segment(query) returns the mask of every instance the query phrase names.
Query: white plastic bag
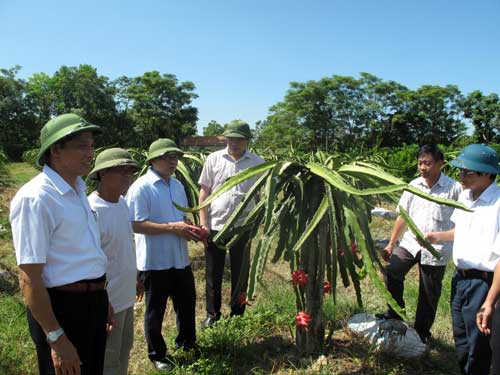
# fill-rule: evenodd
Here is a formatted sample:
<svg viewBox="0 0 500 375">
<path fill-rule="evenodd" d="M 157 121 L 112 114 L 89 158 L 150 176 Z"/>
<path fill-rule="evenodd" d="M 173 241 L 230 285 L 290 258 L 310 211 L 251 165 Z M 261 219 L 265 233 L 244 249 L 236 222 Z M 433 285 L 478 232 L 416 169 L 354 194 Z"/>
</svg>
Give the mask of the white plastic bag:
<svg viewBox="0 0 500 375">
<path fill-rule="evenodd" d="M 376 318 L 375 315 L 367 313 L 360 313 L 353 316 L 348 322 L 348 328 L 368 339 L 370 343 L 374 344 L 379 350 L 397 355 L 406 358 L 413 358 L 421 356 L 425 351 L 426 347 L 419 337 L 415 329 L 409 326 L 404 322 L 392 319 L 381 320 Z"/>
</svg>

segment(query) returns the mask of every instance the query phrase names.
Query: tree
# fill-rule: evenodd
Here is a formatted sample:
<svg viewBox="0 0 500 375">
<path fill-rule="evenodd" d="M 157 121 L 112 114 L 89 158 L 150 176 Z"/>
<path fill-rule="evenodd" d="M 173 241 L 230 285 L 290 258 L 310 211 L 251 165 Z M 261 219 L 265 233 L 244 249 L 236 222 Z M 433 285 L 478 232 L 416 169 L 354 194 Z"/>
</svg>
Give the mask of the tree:
<svg viewBox="0 0 500 375">
<path fill-rule="evenodd" d="M 405 129 L 406 134 L 405 143 L 415 143 L 419 144 L 428 143 L 432 143 L 448 145 L 465 133 L 465 125 L 461 120 L 461 113 L 460 104 L 462 100 L 462 96 L 457 86 L 453 85 L 448 85 L 444 87 L 431 85 L 425 85 L 414 91 L 405 91 L 398 94 L 404 104 L 401 110 L 394 116 L 393 121 L 394 126 L 398 126 Z"/>
<path fill-rule="evenodd" d="M 225 128 L 217 122 L 215 120 L 211 120 L 207 125 L 207 126 L 203 128 L 203 135 L 206 136 L 215 136 L 222 135 L 222 132 L 223 134 Z"/>
<path fill-rule="evenodd" d="M 28 149 L 34 147 L 38 139 L 38 129 L 35 123 L 35 119 L 29 110 L 25 96 L 25 88 L 26 82 L 15 77 L 20 69 L 20 65 L 10 69 L 0 69 L 0 144 L 8 158 L 14 160 L 20 160 L 23 152 Z"/>
<path fill-rule="evenodd" d="M 386 82 L 377 77 L 367 73 L 361 73 L 359 79 L 347 76 L 334 75 L 317 81 L 309 81 L 305 83 L 292 82 L 284 100 L 271 107 L 270 112 L 259 134 L 263 143 L 269 143 L 264 139 L 276 139 L 274 134 L 277 130 L 293 137 L 307 137 L 304 151 L 321 149 L 343 151 L 361 147 L 392 146 L 408 143 L 418 143 L 430 141 L 445 144 L 449 144 L 464 133 L 465 126 L 461 120 L 460 103 L 462 97 L 457 87 L 449 85 L 445 87 L 424 85 L 415 92 L 393 81 Z M 295 140 L 296 145 L 301 140 Z"/>
<path fill-rule="evenodd" d="M 477 90 L 472 92 L 463 100 L 462 105 L 464 117 L 471 120 L 474 127 L 474 131 L 473 136 L 475 141 L 489 143 L 491 142 L 500 143 L 500 99 L 498 95 L 493 93 L 487 96 L 483 95 L 481 91 Z"/>
<path fill-rule="evenodd" d="M 138 135 L 137 146 L 146 147 L 155 140 L 162 137 L 172 138 L 177 142 L 187 136 L 196 134 L 197 109 L 190 104 L 198 96 L 193 92 L 196 86 L 190 81 L 179 83 L 174 74 L 161 74 L 157 71 L 145 72 L 142 76 L 133 78 L 122 96 L 131 102 L 129 111 L 135 125 L 135 130 Z"/>
</svg>

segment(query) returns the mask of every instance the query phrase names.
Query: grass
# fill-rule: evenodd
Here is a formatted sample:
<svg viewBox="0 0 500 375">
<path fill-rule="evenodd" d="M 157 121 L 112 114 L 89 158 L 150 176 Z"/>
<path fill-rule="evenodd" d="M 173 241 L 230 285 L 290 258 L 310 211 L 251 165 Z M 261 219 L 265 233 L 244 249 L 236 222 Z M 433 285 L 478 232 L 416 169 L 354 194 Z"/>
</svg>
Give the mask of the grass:
<svg viewBox="0 0 500 375">
<path fill-rule="evenodd" d="M 295 349 L 294 334 L 295 298 L 291 287 L 289 266 L 281 261 L 268 268 L 256 299 L 248 308 L 244 316 L 222 320 L 209 330 L 198 330 L 199 357 L 192 352 L 172 351 L 177 365 L 169 374 L 223 375 L 228 374 L 375 374 L 415 375 L 420 374 L 459 374 L 455 362 L 448 302 L 450 290 L 451 266 L 447 269 L 435 324 L 432 330 L 433 336 L 427 353 L 417 360 L 405 360 L 395 356 L 376 352 L 368 343 L 352 335 L 345 327 L 348 318 L 361 310 L 356 304 L 356 298 L 352 287 L 344 288 L 340 282 L 337 291 L 338 302 L 334 306 L 330 297 L 325 303 L 324 310 L 327 321 L 327 333 L 333 328 L 333 336 L 327 341 L 324 355 L 313 357 L 299 357 Z M 0 374 L 25 375 L 36 374 L 36 356 L 27 329 L 24 305 L 17 286 L 14 252 L 8 231 L 0 241 L 0 269 L 3 273 L 0 279 Z M 130 361 L 129 373 L 133 375 L 158 374 L 148 360 L 143 328 L 144 303 L 136 304 L 135 338 Z M 196 319 L 198 328 L 205 317 L 204 294 L 204 259 L 202 246 L 190 244 L 190 252 L 197 290 Z M 1 203 L 0 219 L 5 220 L 9 202 L 16 187 L 32 177 L 37 171 L 20 163 L 8 165 L 17 186 L 0 190 L 9 200 Z M 374 288 L 370 280 L 366 277 L 362 282 L 364 311 L 379 312 L 385 310 L 385 304 Z M 418 271 L 415 267 L 408 275 L 405 291 L 405 298 L 410 319 L 414 318 L 418 289 Z M 175 314 L 170 302 L 164 318 L 163 330 L 169 348 L 173 349 L 175 334 Z M 390 233 L 392 222 L 374 217 L 372 229 L 375 238 L 387 237 Z M 223 286 L 223 304 L 229 300 L 230 277 L 226 271 Z M 223 305 L 223 315 L 229 315 L 229 306 Z"/>
</svg>

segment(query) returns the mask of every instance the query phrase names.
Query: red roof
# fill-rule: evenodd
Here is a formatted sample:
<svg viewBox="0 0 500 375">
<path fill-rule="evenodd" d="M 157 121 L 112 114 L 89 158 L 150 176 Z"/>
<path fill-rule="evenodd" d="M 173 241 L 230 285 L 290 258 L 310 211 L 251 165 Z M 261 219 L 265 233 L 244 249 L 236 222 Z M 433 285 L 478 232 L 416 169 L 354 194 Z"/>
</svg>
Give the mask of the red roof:
<svg viewBox="0 0 500 375">
<path fill-rule="evenodd" d="M 223 147 L 226 145 L 225 136 L 191 136 L 185 138 L 181 141 L 181 145 L 187 147 L 210 147 L 219 146 Z"/>
</svg>

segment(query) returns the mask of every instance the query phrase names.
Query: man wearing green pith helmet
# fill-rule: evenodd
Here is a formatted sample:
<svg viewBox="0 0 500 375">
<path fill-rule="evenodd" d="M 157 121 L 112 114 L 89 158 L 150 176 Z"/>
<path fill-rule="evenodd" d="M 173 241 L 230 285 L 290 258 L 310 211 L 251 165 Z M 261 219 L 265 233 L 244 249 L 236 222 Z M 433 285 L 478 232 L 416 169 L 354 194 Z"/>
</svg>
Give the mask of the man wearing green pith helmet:
<svg viewBox="0 0 500 375">
<path fill-rule="evenodd" d="M 451 311 L 456 352 L 461 372 L 468 375 L 489 374 L 492 353 L 486 336 L 476 324 L 476 314 L 486 299 L 493 277 L 493 272 L 500 258 L 500 188 L 495 181 L 500 172 L 497 152 L 490 147 L 483 144 L 473 144 L 464 148 L 451 164 L 459 169 L 461 182 L 464 189 L 458 200 L 473 211 L 471 212 L 455 209 L 451 217 L 455 225 L 455 229 L 444 232 L 429 232 L 424 235 L 430 242 L 435 243 L 453 240 L 453 260 L 457 268 L 452 280 L 451 299 Z"/>
<path fill-rule="evenodd" d="M 96 158 L 95 166 L 89 174 L 89 178 L 98 182 L 98 188 L 88 196 L 90 205 L 96 214 L 101 236 L 101 245 L 108 259 L 108 266 L 106 272 L 108 283 L 107 290 L 115 315 L 115 326 L 107 338 L 103 375 L 126 375 L 128 371 L 129 355 L 132 348 L 133 338 L 134 305 L 137 293 L 138 300 L 142 299 L 142 283 L 136 283 L 137 277 L 136 259 L 132 228 L 128 212 L 128 207 L 123 196 L 131 184 L 133 175 L 139 169 L 139 165 L 133 160 L 128 152 L 120 148 L 112 148 L 102 151 Z"/>
<path fill-rule="evenodd" d="M 43 167 L 42 172 L 22 187 L 11 202 L 10 220 L 12 225 L 13 239 L 19 271 L 20 286 L 28 308 L 28 321 L 30 333 L 37 348 L 39 374 L 102 374 L 107 322 L 111 323 L 111 318 L 108 314 L 108 297 L 105 288 L 106 257 L 101 248 L 99 230 L 85 193 L 85 183 L 81 177 L 89 172 L 94 153 L 94 141 L 93 134 L 100 131 L 99 127 L 74 114 L 66 114 L 55 117 L 45 124 L 41 131 L 40 140 L 41 146 L 36 162 Z"/>
<path fill-rule="evenodd" d="M 177 318 L 178 335 L 175 340 L 177 348 L 191 349 L 195 347 L 196 334 L 195 329 L 195 302 L 196 296 L 194 280 L 187 249 L 187 240 L 198 240 L 199 238 L 195 233 L 199 229 L 188 221 L 183 213 L 173 203 L 186 207 L 188 203 L 183 185 L 174 176 L 178 162 L 183 153 L 172 140 L 165 138 L 155 141 L 150 145 L 147 160 L 150 166 L 146 173 L 135 181 L 130 188 L 126 197 L 136 241 L 137 266 L 145 288 L 146 307 L 144 325 L 149 358 L 157 370 L 168 370 L 173 364 L 167 353 L 167 347 L 162 335 L 162 324 L 168 298 L 172 299 Z"/>
<path fill-rule="evenodd" d="M 264 163 L 264 160 L 257 155 L 247 150 L 249 141 L 252 137 L 249 125 L 245 122 L 240 120 L 233 120 L 226 128 L 223 134 L 226 139 L 227 148 L 211 153 L 207 158 L 199 179 L 200 188 L 199 203 L 203 203 L 211 193 L 224 183 L 227 179 L 248 168 Z M 203 324 L 204 328 L 210 327 L 221 318 L 222 280 L 225 262 L 226 250 L 219 247 L 209 239 L 205 247 L 206 275 L 206 305 L 207 315 Z M 231 316 L 244 314 L 245 309 L 246 293 L 248 278 L 251 239 L 247 230 L 229 250 L 231 271 Z M 235 186 L 218 197 L 207 207 L 200 210 L 200 221 L 202 228 L 211 232 L 211 238 L 222 229 L 231 215 L 255 182 L 257 178 L 251 178 Z M 255 202 L 250 202 L 235 225 L 240 226 L 254 206 Z"/>
</svg>

